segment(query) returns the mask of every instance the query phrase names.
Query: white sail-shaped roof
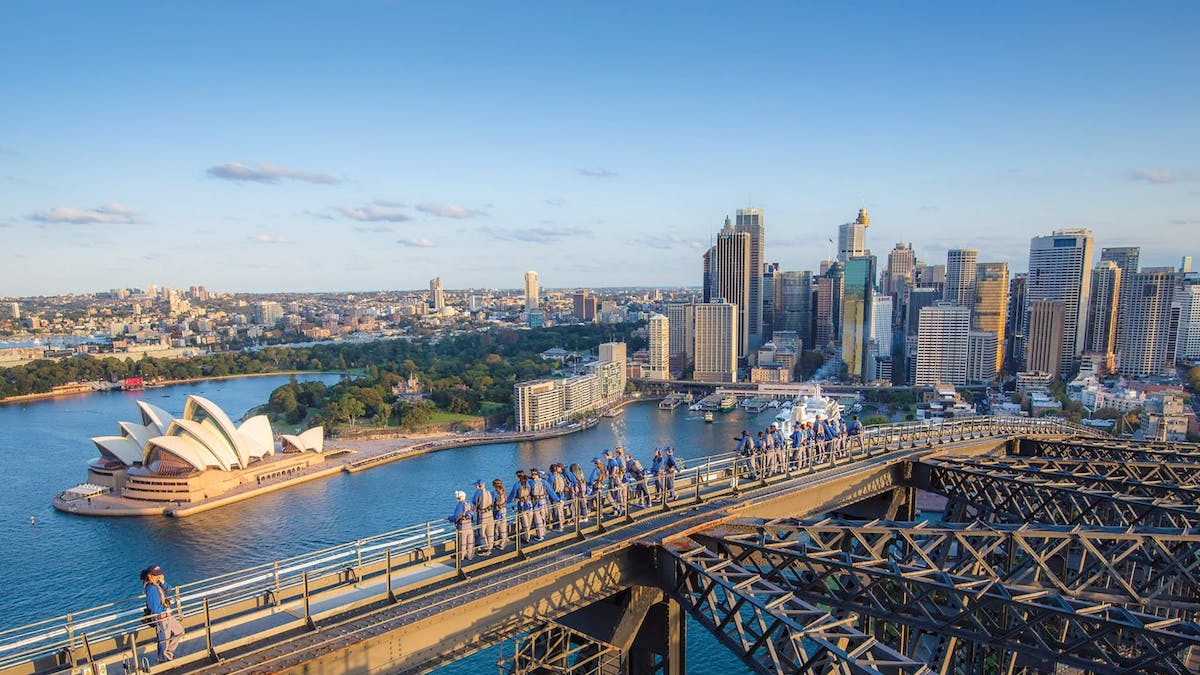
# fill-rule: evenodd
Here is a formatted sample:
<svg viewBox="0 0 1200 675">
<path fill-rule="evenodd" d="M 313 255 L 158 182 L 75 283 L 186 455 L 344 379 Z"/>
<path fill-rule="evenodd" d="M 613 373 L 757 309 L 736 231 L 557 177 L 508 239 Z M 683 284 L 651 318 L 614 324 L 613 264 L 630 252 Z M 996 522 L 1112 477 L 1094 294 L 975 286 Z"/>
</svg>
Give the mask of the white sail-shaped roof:
<svg viewBox="0 0 1200 675">
<path fill-rule="evenodd" d="M 251 449 L 244 446 L 238 434 L 235 426 L 226 413 L 213 402 L 200 396 L 190 395 L 187 399 L 183 417 L 202 422 L 211 421 L 212 425 L 226 440 L 237 456 L 237 465 L 242 468 L 247 466 L 252 456 Z"/>
<path fill-rule="evenodd" d="M 197 471 L 203 471 L 212 466 L 219 469 L 219 465 L 209 464 L 216 461 L 212 454 L 205 451 L 203 447 L 191 439 L 173 436 L 160 436 L 151 440 L 147 445 L 144 465 L 152 471 L 162 471 L 165 459 L 168 463 L 171 458 L 189 465 Z"/>
<path fill-rule="evenodd" d="M 106 437 L 98 437 L 91 439 L 103 457 L 114 459 L 127 466 L 141 460 L 143 446 L 125 436 L 108 436 Z"/>
<path fill-rule="evenodd" d="M 265 415 L 257 415 L 243 422 L 237 429 L 239 435 L 244 444 L 248 446 L 249 451 L 253 457 L 258 458 L 274 454 L 274 442 L 273 435 L 269 420 Z"/>
<path fill-rule="evenodd" d="M 122 421 L 118 423 L 122 431 L 123 436 L 135 442 L 139 448 L 143 448 L 149 439 L 160 434 L 157 429 L 131 422 Z"/>
<path fill-rule="evenodd" d="M 195 443 L 199 446 L 207 464 L 215 465 L 224 470 L 231 470 L 237 462 L 237 457 L 220 436 L 207 427 L 194 421 L 185 419 L 176 419 L 171 424 L 166 435 L 183 438 Z"/>
<path fill-rule="evenodd" d="M 138 400 L 137 404 L 141 413 L 142 420 L 142 424 L 155 430 L 152 435 L 160 435 L 164 434 L 172 418 L 170 414 L 161 408 L 154 405 L 143 400 Z"/>
<path fill-rule="evenodd" d="M 304 452 L 308 451 L 323 452 L 323 445 L 324 435 L 322 427 L 314 427 L 298 435 L 282 435 L 285 449 L 290 448 L 290 452 Z"/>
</svg>

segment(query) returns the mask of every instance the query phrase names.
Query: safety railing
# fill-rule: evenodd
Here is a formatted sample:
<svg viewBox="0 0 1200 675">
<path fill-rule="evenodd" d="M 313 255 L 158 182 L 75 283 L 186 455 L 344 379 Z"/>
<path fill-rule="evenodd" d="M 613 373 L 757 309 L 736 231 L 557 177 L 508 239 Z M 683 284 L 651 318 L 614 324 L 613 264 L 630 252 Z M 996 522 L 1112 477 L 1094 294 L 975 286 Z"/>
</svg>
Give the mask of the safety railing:
<svg viewBox="0 0 1200 675">
<path fill-rule="evenodd" d="M 682 459 L 682 470 L 616 483 L 606 480 L 563 501 L 561 511 L 548 499 L 543 507 L 525 509 L 510 505 L 504 534 L 509 546 L 503 551 L 524 559 L 540 538 L 572 536 L 581 539 L 654 513 L 669 510 L 677 503 L 699 503 L 708 498 L 817 472 L 895 451 L 992 436 L 1031 435 L 1097 435 L 1096 430 L 1058 418 L 976 417 L 957 420 L 912 422 L 868 427 L 862 434 L 797 451 L 779 450 L 773 475 L 766 475 L 768 457 L 760 464 L 732 452 Z M 291 608 L 295 621 L 315 625 L 310 605 L 314 598 L 370 580 L 383 581 L 382 597 L 394 602 L 393 573 L 407 566 L 435 563 L 444 565 L 448 575 L 461 576 L 492 561 L 469 559 L 464 548 L 465 536 L 444 519 L 423 523 L 174 587 L 173 609 L 193 637 L 197 628 L 204 632 L 208 655 L 215 657 L 221 646 L 217 631 L 266 611 Z M 144 623 L 144 597 L 139 595 L 0 632 L 0 673 L 26 664 L 21 672 L 38 672 L 96 661 L 122 661 L 127 671 L 138 671 L 141 665 L 134 654 L 154 641 L 154 627 Z M 471 526 L 477 547 L 484 539 L 478 525 Z M 538 528 L 539 513 L 545 529 Z"/>
</svg>

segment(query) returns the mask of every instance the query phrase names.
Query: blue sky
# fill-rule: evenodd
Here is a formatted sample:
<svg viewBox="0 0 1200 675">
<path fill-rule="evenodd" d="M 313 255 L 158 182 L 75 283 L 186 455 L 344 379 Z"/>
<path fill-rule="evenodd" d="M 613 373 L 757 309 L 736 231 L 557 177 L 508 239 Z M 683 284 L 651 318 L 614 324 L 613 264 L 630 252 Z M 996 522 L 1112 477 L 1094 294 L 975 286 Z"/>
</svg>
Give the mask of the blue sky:
<svg viewBox="0 0 1200 675">
<path fill-rule="evenodd" d="M 733 210 L 750 204 L 765 210 L 767 258 L 789 269 L 811 269 L 830 252 L 829 237 L 865 203 L 873 216 L 867 244 L 882 258 L 897 240 L 911 241 L 925 260 L 944 262 L 946 248 L 976 246 L 980 260 L 1007 260 L 1014 271 L 1025 269 L 1029 237 L 1063 227 L 1090 227 L 1099 246 L 1142 245 L 1144 264 L 1175 264 L 1181 254 L 1200 254 L 1200 70 L 1200 4 L 1190 2 L 868 3 L 699 3 L 118 2 L 86 3 L 9 2 L 0 21 L 0 295 L 75 292 L 154 283 L 242 291 L 417 289 L 439 274 L 447 288 L 520 287 L 524 270 L 538 269 L 544 287 L 699 284 L 701 250 Z"/>
</svg>

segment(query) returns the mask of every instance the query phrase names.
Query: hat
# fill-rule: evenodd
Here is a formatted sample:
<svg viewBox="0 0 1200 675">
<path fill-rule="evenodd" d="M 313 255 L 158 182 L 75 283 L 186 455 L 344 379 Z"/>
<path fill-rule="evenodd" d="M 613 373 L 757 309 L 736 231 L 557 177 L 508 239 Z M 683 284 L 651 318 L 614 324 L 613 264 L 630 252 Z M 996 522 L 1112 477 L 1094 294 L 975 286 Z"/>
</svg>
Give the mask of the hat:
<svg viewBox="0 0 1200 675">
<path fill-rule="evenodd" d="M 162 575 L 164 570 L 158 565 L 152 565 L 146 569 L 146 575 Z"/>
<path fill-rule="evenodd" d="M 540 474 L 540 470 L 537 468 L 532 468 L 531 471 L 532 474 Z"/>
<path fill-rule="evenodd" d="M 485 484 L 484 483 L 483 479 L 478 479 L 475 481 L 475 485 L 479 486 L 483 486 Z"/>
<path fill-rule="evenodd" d="M 674 448 L 670 446 L 669 445 L 666 449 L 667 454 L 668 453 L 672 453 L 674 452 Z"/>
<path fill-rule="evenodd" d="M 465 500 L 466 496 L 465 492 L 460 490 L 461 491 L 455 491 L 454 495 L 457 501 L 458 500 Z"/>
<path fill-rule="evenodd" d="M 599 457 L 593 457 L 591 461 L 594 463 L 596 462 L 600 462 L 600 461 Z"/>
<path fill-rule="evenodd" d="M 604 452 L 605 455 L 610 455 L 612 454 L 612 450 L 610 449 L 606 449 Z"/>
</svg>

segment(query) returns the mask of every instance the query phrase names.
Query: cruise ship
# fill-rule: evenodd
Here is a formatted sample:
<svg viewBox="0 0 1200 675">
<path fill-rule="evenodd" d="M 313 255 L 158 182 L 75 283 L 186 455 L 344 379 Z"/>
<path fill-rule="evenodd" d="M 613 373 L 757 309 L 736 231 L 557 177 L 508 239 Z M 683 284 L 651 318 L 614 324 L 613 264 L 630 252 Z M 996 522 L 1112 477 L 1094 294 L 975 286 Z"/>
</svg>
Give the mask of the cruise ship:
<svg viewBox="0 0 1200 675">
<path fill-rule="evenodd" d="M 815 421 L 818 416 L 822 419 L 839 419 L 843 411 L 842 407 L 835 398 L 823 396 L 819 385 L 806 385 L 805 390 L 792 401 L 784 403 L 774 419 L 774 424 L 785 437 L 791 434 L 796 424 Z"/>
</svg>

